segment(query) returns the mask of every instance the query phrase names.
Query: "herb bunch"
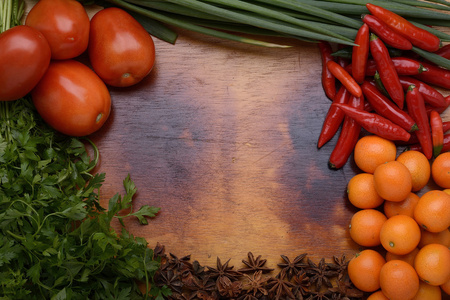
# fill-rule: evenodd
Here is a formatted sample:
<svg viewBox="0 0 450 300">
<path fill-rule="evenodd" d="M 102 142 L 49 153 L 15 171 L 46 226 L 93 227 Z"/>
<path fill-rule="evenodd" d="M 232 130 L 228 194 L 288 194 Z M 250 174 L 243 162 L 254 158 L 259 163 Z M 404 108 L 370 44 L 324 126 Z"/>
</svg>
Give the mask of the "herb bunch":
<svg viewBox="0 0 450 300">
<path fill-rule="evenodd" d="M 123 227 L 120 235 L 114 231 L 111 222 L 116 218 L 137 217 L 141 224 L 147 224 L 147 218 L 155 216 L 160 208 L 145 206 L 133 212 L 132 201 L 136 188 L 129 176 L 124 180 L 125 196 L 117 194 L 109 200 L 109 205 L 107 210 L 100 205 L 99 191 L 106 174 L 90 174 L 98 158 L 98 151 L 92 143 L 96 158 L 91 160 L 83 140 L 59 135 L 42 122 L 29 99 L 21 99 L 13 102 L 4 102 L 0 104 L 0 200 L 0 299 L 144 299 L 139 287 L 139 281 L 149 284 L 159 265 L 145 239 L 133 236 Z M 152 290 L 153 294 L 163 293 L 161 290 Z M 128 210 L 127 214 L 119 213 Z"/>
</svg>

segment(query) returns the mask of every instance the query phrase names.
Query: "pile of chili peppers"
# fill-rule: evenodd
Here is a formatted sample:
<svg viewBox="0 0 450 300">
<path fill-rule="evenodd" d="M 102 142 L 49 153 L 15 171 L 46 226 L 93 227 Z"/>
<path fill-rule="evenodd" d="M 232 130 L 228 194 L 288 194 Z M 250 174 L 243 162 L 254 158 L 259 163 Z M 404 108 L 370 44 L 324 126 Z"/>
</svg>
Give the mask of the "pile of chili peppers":
<svg viewBox="0 0 450 300">
<path fill-rule="evenodd" d="M 367 7 L 370 13 L 362 16 L 363 25 L 359 28 L 355 40 L 356 47 L 345 48 L 338 45 L 339 49 L 335 52 L 329 42 L 320 42 L 319 47 L 322 59 L 322 83 L 326 96 L 333 101 L 326 115 L 318 141 L 318 149 L 333 138 L 341 126 L 341 131 L 329 159 L 329 167 L 339 169 L 346 163 L 354 148 L 362 129 L 368 132 L 393 141 L 398 145 L 407 145 L 409 149 L 422 151 L 429 160 L 442 152 L 450 151 L 450 134 L 445 134 L 450 128 L 450 122 L 443 122 L 441 115 L 450 104 L 450 96 L 444 96 L 438 89 L 442 88 L 450 89 L 450 71 L 430 62 L 426 61 L 410 50 L 414 47 L 437 54 L 450 60 L 450 44 L 442 47 L 440 39 L 428 31 L 417 27 L 402 17 L 382 7 L 368 3 Z"/>
</svg>

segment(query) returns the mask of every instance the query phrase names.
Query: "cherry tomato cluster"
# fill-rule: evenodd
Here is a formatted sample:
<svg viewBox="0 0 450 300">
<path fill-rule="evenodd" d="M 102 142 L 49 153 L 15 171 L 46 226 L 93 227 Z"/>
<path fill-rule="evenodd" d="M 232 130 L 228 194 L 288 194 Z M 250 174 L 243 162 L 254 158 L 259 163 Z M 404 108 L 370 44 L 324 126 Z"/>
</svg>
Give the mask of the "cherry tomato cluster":
<svg viewBox="0 0 450 300">
<path fill-rule="evenodd" d="M 125 87 L 137 84 L 151 72 L 155 61 L 155 48 L 152 36 L 130 14 L 118 8 L 106 8 L 99 11 L 90 19 L 81 2 L 70 0 L 40 0 L 30 11 L 25 20 L 25 24 L 11 28 L 0 35 L 0 48 L 2 52 L 0 56 L 0 101 L 12 101 L 30 94 L 37 111 L 48 124 L 61 133 L 72 136 L 86 136 L 98 130 L 107 120 L 111 110 L 111 98 L 108 86 Z M 89 58 L 89 63 L 84 63 L 80 56 L 86 52 Z"/>
<path fill-rule="evenodd" d="M 399 145 L 408 145 L 412 149 L 421 151 L 430 159 L 450 149 L 450 135 L 445 133 L 446 125 L 441 118 L 441 114 L 450 104 L 450 96 L 444 96 L 438 89 L 450 89 L 450 71 L 432 63 L 422 59 L 411 51 L 414 47 L 437 54 L 445 58 L 450 58 L 450 45 L 442 46 L 440 39 L 428 31 L 417 27 L 402 17 L 380 6 L 368 3 L 367 7 L 370 13 L 362 16 L 363 24 L 356 33 L 355 43 L 346 59 L 338 54 L 344 49 L 334 50 L 329 42 L 319 42 L 319 48 L 322 59 L 322 83 L 326 96 L 333 101 L 325 118 L 318 142 L 318 149 L 334 137 L 338 130 L 342 126 L 340 135 L 329 159 L 330 168 L 341 168 L 347 161 L 354 148 L 362 129 L 368 132 L 393 141 Z M 401 51 L 401 56 L 392 55 Z"/>
</svg>

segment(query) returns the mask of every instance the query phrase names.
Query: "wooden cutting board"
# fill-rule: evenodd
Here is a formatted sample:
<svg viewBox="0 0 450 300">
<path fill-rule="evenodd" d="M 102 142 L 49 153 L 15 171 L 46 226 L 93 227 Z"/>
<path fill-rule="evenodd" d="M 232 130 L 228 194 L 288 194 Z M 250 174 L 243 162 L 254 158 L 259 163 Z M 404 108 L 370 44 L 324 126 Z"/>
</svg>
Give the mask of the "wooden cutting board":
<svg viewBox="0 0 450 300">
<path fill-rule="evenodd" d="M 191 258 L 205 265 L 214 265 L 218 256 L 223 261 L 231 258 L 230 264 L 240 268 L 249 251 L 268 259 L 268 267 L 275 267 L 282 254 L 292 258 L 305 252 L 314 260 L 346 254 L 349 258 L 360 249 L 349 237 L 348 226 L 351 216 L 357 210 L 346 200 L 346 186 L 351 177 L 359 172 L 352 159 L 340 170 L 330 170 L 327 164 L 329 156 L 336 142 L 337 136 L 318 151 L 316 144 L 324 118 L 331 102 L 324 94 L 320 81 L 321 63 L 317 45 L 293 40 L 277 40 L 292 46 L 286 49 L 264 48 L 211 38 L 187 31 L 179 31 L 180 37 L 174 46 L 154 38 L 156 49 L 156 64 L 151 74 L 141 83 L 131 88 L 111 88 L 113 107 L 111 116 L 104 127 L 92 137 L 100 150 L 101 158 L 97 172 L 106 172 L 106 178 L 101 194 L 105 202 L 115 194 L 123 192 L 122 181 L 129 173 L 139 192 L 135 198 L 135 208 L 145 204 L 161 207 L 161 212 L 145 227 L 132 218 L 125 223 L 134 235 L 145 237 L 153 248 L 158 242 L 166 246 L 166 251 L 179 256 L 191 254 Z M 450 109 L 442 115 L 446 121 L 450 121 Z"/>
</svg>

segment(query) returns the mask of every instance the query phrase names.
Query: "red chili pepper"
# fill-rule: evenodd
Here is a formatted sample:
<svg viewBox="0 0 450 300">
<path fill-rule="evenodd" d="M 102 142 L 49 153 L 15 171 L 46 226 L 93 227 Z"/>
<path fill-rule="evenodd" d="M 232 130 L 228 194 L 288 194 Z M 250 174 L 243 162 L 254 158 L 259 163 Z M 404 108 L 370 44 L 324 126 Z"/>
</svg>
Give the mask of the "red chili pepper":
<svg viewBox="0 0 450 300">
<path fill-rule="evenodd" d="M 395 141 L 395 144 L 401 146 L 408 145 L 412 145 L 418 143 L 419 143 L 419 141 L 415 132 L 412 132 L 411 135 L 410 139 L 407 141 Z"/>
<path fill-rule="evenodd" d="M 351 117 L 363 127 L 367 131 L 377 135 L 386 139 L 393 140 L 408 141 L 411 135 L 406 130 L 387 119 L 383 117 L 376 113 L 372 113 L 365 111 L 361 109 L 357 109 L 345 104 L 331 104 L 337 106 L 343 110 L 347 116 Z"/>
<path fill-rule="evenodd" d="M 359 46 L 353 46 L 352 57 L 352 75 L 356 82 L 360 84 L 364 81 L 365 77 L 366 66 L 369 54 L 369 27 L 367 24 L 363 24 L 358 31 L 355 39 L 354 43 Z"/>
<path fill-rule="evenodd" d="M 320 148 L 326 143 L 335 135 L 339 128 L 346 114 L 340 109 L 335 106 L 331 105 L 325 118 L 320 135 L 318 141 L 318 148 Z M 343 86 L 341 86 L 334 99 L 333 98 L 333 103 L 343 103 L 345 104 L 349 102 L 350 94 L 347 89 Z"/>
<path fill-rule="evenodd" d="M 441 114 L 446 110 L 446 107 L 434 107 L 430 105 L 426 104 L 425 106 L 426 106 L 427 115 L 429 115 L 431 111 L 435 110 L 436 111 Z"/>
<path fill-rule="evenodd" d="M 447 59 L 450 59 L 450 44 L 447 44 L 445 45 L 435 52 L 434 53 L 443 57 Z"/>
<path fill-rule="evenodd" d="M 415 46 L 424 50 L 431 52 L 437 51 L 440 47 L 441 43 L 440 39 L 435 35 L 429 32 L 414 25 L 410 22 L 404 18 L 395 13 L 384 8 L 367 2 L 366 6 L 372 15 L 374 15 L 391 28 L 398 33 L 402 35 L 407 39 Z"/>
<path fill-rule="evenodd" d="M 445 134 L 443 140 L 443 146 L 441 150 L 441 153 L 450 151 L 450 134 Z M 407 147 L 407 150 L 413 150 L 423 152 L 423 149 L 420 143 L 416 143 Z"/>
<path fill-rule="evenodd" d="M 351 154 L 358 140 L 361 130 L 361 126 L 354 120 L 350 116 L 345 116 L 344 120 L 338 140 L 330 156 L 328 164 L 331 169 L 338 169 L 344 166 Z M 364 109 L 364 97 L 357 97 L 351 96 L 348 105 L 355 108 L 360 109 Z"/>
<path fill-rule="evenodd" d="M 443 132 L 445 133 L 450 130 L 450 121 L 445 121 L 447 122 L 443 122 Z"/>
<path fill-rule="evenodd" d="M 360 86 L 358 84 L 348 72 L 341 66 L 335 62 L 333 61 L 327 61 L 327 66 L 330 71 L 335 77 L 337 79 L 345 86 L 350 93 L 356 97 L 361 97 L 362 93 Z"/>
<path fill-rule="evenodd" d="M 445 107 L 445 108 L 449 105 L 444 97 L 439 91 L 423 82 L 419 80 L 412 77 L 404 76 L 399 76 L 400 82 L 402 86 L 404 91 L 406 92 L 408 88 L 412 85 L 416 86 L 419 90 L 423 97 L 426 103 L 430 104 L 434 107 Z"/>
<path fill-rule="evenodd" d="M 390 99 L 390 95 L 389 94 L 385 88 L 384 85 L 381 81 L 380 75 L 378 71 L 376 71 L 374 77 L 374 81 L 375 85 L 381 93 L 385 96 Z"/>
<path fill-rule="evenodd" d="M 407 89 L 406 96 L 406 100 L 407 104 L 408 112 L 415 121 L 418 127 L 416 133 L 425 155 L 430 160 L 433 154 L 433 150 L 432 141 L 428 116 L 426 112 L 425 106 L 425 102 L 422 95 L 417 87 L 412 85 Z"/>
<path fill-rule="evenodd" d="M 443 147 L 443 140 L 444 136 L 443 125 L 442 119 L 439 113 L 433 110 L 431 112 L 429 117 L 431 130 L 433 147 L 433 156 L 436 157 L 440 154 Z"/>
<path fill-rule="evenodd" d="M 401 85 L 396 71 L 393 63 L 390 57 L 387 49 L 383 42 L 374 34 L 371 34 L 370 41 L 370 51 L 376 63 L 378 72 L 379 72 L 381 80 L 391 98 L 397 105 L 401 109 L 403 109 L 404 103 L 404 92 Z"/>
<path fill-rule="evenodd" d="M 422 63 L 416 60 L 406 57 L 392 57 L 391 59 L 393 63 L 398 75 L 410 76 L 419 74 L 427 70 L 422 64 Z M 368 59 L 366 67 L 366 76 L 374 76 L 377 71 L 377 67 L 376 62 L 372 59 Z M 351 71 L 352 65 L 346 67 L 346 71 Z"/>
<path fill-rule="evenodd" d="M 438 86 L 443 88 L 450 89 L 450 70 L 444 69 L 440 67 L 427 63 L 423 62 L 424 67 L 425 67 L 429 70 L 421 73 L 422 74 L 415 75 L 415 77 L 427 83 Z"/>
<path fill-rule="evenodd" d="M 333 99 L 336 93 L 336 81 L 334 75 L 328 70 L 327 63 L 329 61 L 333 61 L 334 59 L 332 55 L 332 49 L 330 43 L 321 40 L 318 44 L 321 55 L 322 63 L 322 73 L 321 75 L 322 83 L 325 93 L 329 99 Z"/>
<path fill-rule="evenodd" d="M 368 25 L 371 31 L 381 38 L 386 44 L 391 46 L 397 49 L 406 50 L 411 50 L 412 46 L 411 42 L 407 39 L 393 30 L 383 22 L 379 19 L 373 15 L 367 14 L 362 16 L 362 21 Z"/>
<path fill-rule="evenodd" d="M 443 143 L 443 147 L 441 151 L 442 152 L 449 152 L 450 150 L 450 134 L 445 134 L 444 137 Z"/>
<path fill-rule="evenodd" d="M 387 98 L 379 91 L 375 85 L 366 80 L 361 86 L 364 95 L 366 100 L 371 104 L 376 113 L 388 119 L 394 123 L 400 126 L 407 131 L 410 132 L 414 131 L 418 129 L 416 124 L 414 120 L 404 111 L 400 109 L 396 106 Z"/>
</svg>

